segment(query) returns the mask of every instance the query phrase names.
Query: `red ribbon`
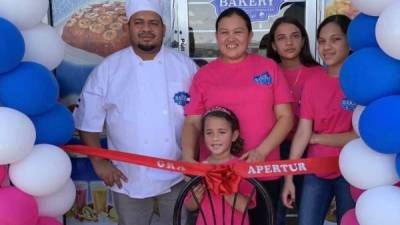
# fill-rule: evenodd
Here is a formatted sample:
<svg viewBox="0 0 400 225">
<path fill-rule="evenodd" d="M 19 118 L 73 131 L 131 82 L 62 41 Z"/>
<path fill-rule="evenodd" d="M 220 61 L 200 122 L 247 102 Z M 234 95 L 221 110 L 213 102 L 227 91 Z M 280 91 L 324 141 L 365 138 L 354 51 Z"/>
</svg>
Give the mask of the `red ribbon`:
<svg viewBox="0 0 400 225">
<path fill-rule="evenodd" d="M 237 192 L 241 178 L 257 178 L 274 177 L 286 175 L 292 175 L 318 173 L 318 174 L 335 173 L 339 172 L 338 157 L 311 158 L 307 159 L 292 160 L 272 161 L 250 164 L 243 162 L 236 163 L 232 165 L 219 165 L 211 164 L 191 163 L 165 159 L 129 153 L 121 151 L 107 150 L 105 149 L 80 145 L 67 145 L 63 147 L 66 152 L 75 153 L 91 156 L 95 156 L 107 159 L 114 160 L 160 169 L 178 172 L 188 175 L 201 176 L 205 177 L 208 186 L 215 194 L 228 194 Z"/>
<path fill-rule="evenodd" d="M 207 187 L 212 190 L 215 194 L 229 194 L 238 192 L 239 188 L 239 184 L 241 180 L 241 178 L 234 170 L 232 165 L 216 165 L 216 167 L 211 170 L 208 171 L 205 176 L 205 180 L 207 184 Z"/>
</svg>

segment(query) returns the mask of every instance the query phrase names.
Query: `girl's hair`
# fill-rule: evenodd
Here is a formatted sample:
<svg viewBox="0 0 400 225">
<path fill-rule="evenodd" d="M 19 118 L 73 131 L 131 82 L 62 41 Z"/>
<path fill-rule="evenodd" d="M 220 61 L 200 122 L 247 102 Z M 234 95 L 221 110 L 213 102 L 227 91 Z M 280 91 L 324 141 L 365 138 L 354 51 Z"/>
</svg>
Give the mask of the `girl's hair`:
<svg viewBox="0 0 400 225">
<path fill-rule="evenodd" d="M 312 56 L 310 51 L 308 35 L 304 27 L 297 19 L 288 16 L 284 16 L 275 20 L 269 31 L 269 37 L 266 44 L 267 50 L 267 57 L 274 59 L 277 63 L 281 63 L 281 59 L 278 53 L 274 50 L 272 46 L 274 41 L 276 31 L 280 25 L 285 23 L 294 25 L 295 26 L 300 30 L 301 35 L 304 40 L 304 43 L 301 49 L 299 54 L 300 62 L 305 66 L 314 66 L 319 65 L 314 59 Z"/>
<path fill-rule="evenodd" d="M 225 17 L 229 17 L 234 15 L 238 15 L 240 17 L 245 21 L 246 25 L 247 28 L 249 32 L 252 32 L 252 27 L 250 18 L 247 13 L 243 10 L 239 8 L 233 7 L 232 7 L 223 11 L 218 17 L 215 24 L 216 30 L 217 31 L 218 31 L 219 25 L 220 20 Z"/>
<path fill-rule="evenodd" d="M 236 115 L 230 110 L 226 108 L 220 106 L 216 106 L 211 108 L 203 115 L 201 122 L 202 132 L 203 136 L 204 134 L 204 128 L 206 119 L 210 117 L 215 117 L 224 119 L 230 123 L 232 131 L 238 130 L 239 131 L 240 130 L 239 121 Z M 239 135 L 237 139 L 232 144 L 230 152 L 233 154 L 236 154 L 240 153 L 243 148 L 244 142 L 244 141 Z"/>
<path fill-rule="evenodd" d="M 334 23 L 338 25 L 343 33 L 346 35 L 347 33 L 348 28 L 351 21 L 352 20 L 348 17 L 344 15 L 333 15 L 326 18 L 322 21 L 318 27 L 317 32 L 317 38 L 319 38 L 320 34 L 320 33 L 323 27 L 330 23 Z"/>
</svg>

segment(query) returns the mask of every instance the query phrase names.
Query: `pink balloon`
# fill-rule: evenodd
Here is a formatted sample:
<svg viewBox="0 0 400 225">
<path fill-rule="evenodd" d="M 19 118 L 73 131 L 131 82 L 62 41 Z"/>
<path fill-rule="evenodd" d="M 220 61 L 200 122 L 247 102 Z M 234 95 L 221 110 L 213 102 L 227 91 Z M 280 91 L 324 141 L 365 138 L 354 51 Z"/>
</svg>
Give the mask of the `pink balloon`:
<svg viewBox="0 0 400 225">
<path fill-rule="evenodd" d="M 359 224 L 356 218 L 355 210 L 354 208 L 349 210 L 343 215 L 343 216 L 341 220 L 341 225 L 359 225 Z"/>
<path fill-rule="evenodd" d="M 49 217 L 39 217 L 39 219 L 36 225 L 62 225 L 62 223 L 57 220 L 57 219 Z"/>
<path fill-rule="evenodd" d="M 5 187 L 0 189 L 0 224 L 9 225 L 36 225 L 38 218 L 38 207 L 34 198 L 31 196 L 14 187 Z"/>
<path fill-rule="evenodd" d="M 4 165 L 0 165 L 0 185 L 2 184 L 6 176 L 7 171 L 5 166 Z"/>
<path fill-rule="evenodd" d="M 354 201 L 355 203 L 357 200 L 360 196 L 365 190 L 359 189 L 353 186 L 350 186 L 350 191 L 352 198 Z"/>
</svg>

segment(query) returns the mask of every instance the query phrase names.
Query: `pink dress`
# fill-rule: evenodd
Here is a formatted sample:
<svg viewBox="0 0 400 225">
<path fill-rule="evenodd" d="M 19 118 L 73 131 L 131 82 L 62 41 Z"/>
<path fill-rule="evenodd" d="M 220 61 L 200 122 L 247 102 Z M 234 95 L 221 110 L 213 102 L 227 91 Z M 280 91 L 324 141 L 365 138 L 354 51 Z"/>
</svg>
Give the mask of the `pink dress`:
<svg viewBox="0 0 400 225">
<path fill-rule="evenodd" d="M 211 198 L 208 197 L 207 191 L 205 191 L 202 199 L 200 203 L 201 205 L 200 207 L 204 215 L 204 220 L 201 214 L 200 209 L 196 221 L 196 225 L 201 225 L 210 224 L 214 225 L 213 218 L 213 209 L 216 221 L 216 225 L 230 225 L 232 217 L 232 206 L 228 203 L 226 201 L 222 202 L 222 195 L 217 195 L 210 191 Z M 239 193 L 243 196 L 250 197 L 251 194 L 254 188 L 247 180 L 243 179 L 239 186 Z M 244 215 L 245 217 L 243 225 L 249 225 L 249 220 L 247 211 L 245 215 L 237 210 L 234 210 L 233 217 L 234 225 L 241 225 L 242 219 Z M 249 209 L 255 207 L 255 193 L 253 197 L 248 204 Z M 229 161 L 228 160 L 227 164 L 232 164 L 239 161 L 238 159 L 233 159 Z M 193 197 L 190 191 L 185 200 L 186 201 L 190 200 Z M 223 212 L 223 207 L 225 207 L 224 215 Z M 207 223 L 204 222 L 205 219 Z"/>
</svg>

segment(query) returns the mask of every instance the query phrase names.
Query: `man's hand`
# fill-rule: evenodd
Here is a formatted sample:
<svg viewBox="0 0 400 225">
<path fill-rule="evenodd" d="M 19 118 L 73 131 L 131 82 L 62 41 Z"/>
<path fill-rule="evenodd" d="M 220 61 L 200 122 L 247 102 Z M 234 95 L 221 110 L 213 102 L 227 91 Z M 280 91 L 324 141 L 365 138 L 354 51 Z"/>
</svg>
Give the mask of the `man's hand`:
<svg viewBox="0 0 400 225">
<path fill-rule="evenodd" d="M 128 180 L 126 176 L 118 169 L 108 160 L 102 159 L 91 159 L 93 167 L 97 176 L 104 181 L 107 186 L 112 186 L 117 184 L 118 188 L 122 188 L 122 181 L 127 182 Z"/>
</svg>

